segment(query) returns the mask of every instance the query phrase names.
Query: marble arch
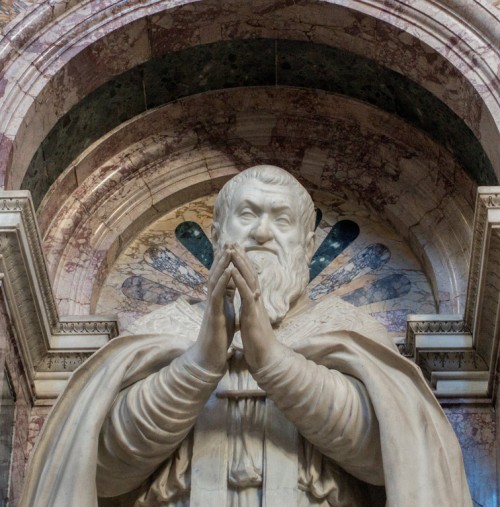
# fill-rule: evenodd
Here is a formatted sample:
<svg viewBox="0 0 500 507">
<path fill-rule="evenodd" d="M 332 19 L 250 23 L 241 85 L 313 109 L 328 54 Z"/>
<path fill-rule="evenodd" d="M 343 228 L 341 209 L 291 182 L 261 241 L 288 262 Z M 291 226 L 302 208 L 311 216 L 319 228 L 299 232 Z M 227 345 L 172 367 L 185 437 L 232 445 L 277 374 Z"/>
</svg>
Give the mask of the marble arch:
<svg viewBox="0 0 500 507">
<path fill-rule="evenodd" d="M 0 51 L 3 62 L 1 123 L 4 127 L 1 149 L 0 167 L 6 189 L 18 188 L 36 148 L 61 116 L 91 91 L 110 78 L 154 56 L 193 45 L 231 38 L 265 37 L 301 39 L 342 47 L 365 55 L 414 79 L 435 94 L 464 120 L 480 140 L 493 165 L 498 169 L 500 162 L 497 121 L 500 102 L 495 84 L 500 58 L 495 42 L 497 38 L 494 8 L 479 2 L 454 4 L 424 1 L 408 4 L 402 1 L 376 2 L 345 2 L 254 2 L 244 5 L 240 1 L 216 2 L 176 2 L 166 1 L 144 2 L 130 0 L 125 2 L 43 2 L 12 24 L 5 34 Z M 434 66 L 422 61 L 423 69 L 416 65 L 413 52 L 405 53 L 412 46 L 419 54 L 433 53 Z M 352 32 L 342 25 L 353 13 L 360 14 L 359 23 L 351 24 Z M 172 35 L 170 27 L 180 23 L 184 27 Z M 454 74 L 454 80 L 442 75 L 443 70 Z M 125 56 L 122 50 L 124 43 L 130 48 Z M 357 37 L 361 30 L 365 36 Z"/>
<path fill-rule="evenodd" d="M 181 100 L 143 114 L 116 129 L 91 147 L 71 165 L 53 185 L 40 206 L 39 223 L 45 237 L 44 248 L 56 298 L 63 314 L 93 314 L 100 285 L 121 250 L 133 234 L 166 211 L 189 200 L 214 191 L 234 172 L 234 167 L 246 167 L 253 157 L 273 156 L 276 162 L 297 168 L 297 174 L 313 190 L 350 192 L 354 201 L 365 202 L 380 214 L 409 242 L 432 280 L 436 300 L 441 313 L 460 313 L 464 310 L 469 254 L 459 238 L 470 238 L 474 185 L 448 153 L 427 137 L 395 117 L 363 104 L 332 94 L 292 89 L 255 88 L 243 95 L 240 89 L 213 92 Z M 362 183 L 351 182 L 353 172 L 340 177 L 340 166 L 371 172 L 372 176 Z M 337 142 L 350 147 L 344 151 L 332 153 L 328 146 Z M 66 197 L 74 177 L 83 182 Z M 262 150 L 262 144 L 284 144 L 278 149 Z M 423 166 L 441 177 L 418 174 Z M 365 162 L 356 155 L 369 147 Z M 397 148 L 383 149 L 388 140 Z M 314 118 L 306 117 L 310 109 L 316 110 Z M 296 104 L 294 112 L 288 111 L 291 102 Z M 301 152 L 293 158 L 288 152 Z M 376 164 L 375 159 L 384 160 L 384 164 Z M 357 139 L 349 142 L 348 138 L 354 135 Z M 95 169 L 88 176 L 89 166 Z M 213 129 L 219 137 L 214 140 Z M 448 240 L 441 244 L 440 237 Z"/>
<path fill-rule="evenodd" d="M 5 126 L 0 147 L 0 168 L 6 189 L 24 188 L 33 190 L 29 180 L 23 184 L 30 162 L 44 139 L 60 119 L 90 93 L 116 76 L 153 58 L 186 48 L 226 40 L 265 38 L 288 39 L 332 46 L 358 54 L 406 76 L 440 99 L 467 125 L 480 143 L 491 162 L 494 173 L 487 182 L 499 175 L 500 160 L 497 123 L 499 99 L 494 82 L 500 59 L 494 40 L 497 34 L 488 19 L 496 13 L 486 5 L 476 9 L 459 6 L 451 12 L 444 4 L 427 2 L 408 4 L 397 1 L 381 4 L 377 2 L 277 2 L 261 1 L 243 5 L 240 1 L 216 2 L 128 2 L 44 2 L 34 6 L 25 16 L 10 24 L 3 40 L 3 95 L 0 118 Z M 419 239 L 410 238 L 418 255 L 433 279 L 436 299 L 443 310 L 458 313 L 463 310 L 468 251 L 457 256 L 451 245 L 444 245 L 438 253 L 426 252 L 422 245 L 437 244 L 422 233 Z M 110 253 L 98 248 L 92 253 L 91 268 L 87 274 L 71 274 L 72 278 L 88 281 L 74 284 L 64 275 L 61 280 L 53 278 L 56 287 L 78 287 L 84 302 L 60 307 L 64 313 L 87 313 L 91 305 L 93 288 L 87 286 L 110 258 Z M 46 216 L 55 211 L 53 198 L 55 194 L 64 214 L 75 195 L 73 185 L 56 184 L 39 209 L 40 224 L 45 235 Z M 454 236 L 470 238 L 471 216 L 464 204 L 451 199 L 450 206 L 459 210 L 460 222 L 468 225 Z M 124 229 L 122 225 L 114 233 L 103 227 L 104 243 L 112 251 Z M 398 230 L 411 229 L 426 212 L 422 212 L 395 225 Z M 421 197 L 432 203 L 440 202 L 440 197 L 429 186 Z M 60 300 L 75 301 L 74 294 L 57 294 Z M 47 244 L 48 259 L 59 258 Z M 57 270 L 64 273 L 64 265 L 50 269 L 53 276 Z M 81 185 L 84 172 L 80 171 L 76 185 Z M 454 259 L 448 268 L 442 259 Z M 172 31 L 171 26 L 182 26 L 181 30 Z M 125 44 L 129 49 L 125 55 L 122 49 Z M 73 211 L 66 216 L 71 221 Z"/>
</svg>

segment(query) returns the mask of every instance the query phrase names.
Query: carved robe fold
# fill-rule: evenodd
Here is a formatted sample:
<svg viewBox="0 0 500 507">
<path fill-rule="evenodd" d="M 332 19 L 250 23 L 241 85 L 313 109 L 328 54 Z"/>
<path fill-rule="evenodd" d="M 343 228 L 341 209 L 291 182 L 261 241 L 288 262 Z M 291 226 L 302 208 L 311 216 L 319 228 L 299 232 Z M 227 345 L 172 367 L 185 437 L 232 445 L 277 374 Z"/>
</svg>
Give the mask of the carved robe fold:
<svg viewBox="0 0 500 507">
<path fill-rule="evenodd" d="M 141 483 L 134 500 L 137 506 L 174 505 L 228 505 L 241 507 L 260 505 L 331 505 L 340 507 L 374 505 L 364 488 L 364 481 L 385 486 L 388 507 L 471 507 L 459 445 L 448 422 L 417 367 L 400 356 L 381 326 L 361 312 L 334 297 L 317 304 L 312 310 L 289 319 L 276 334 L 293 352 L 293 359 L 285 358 L 268 371 L 254 373 L 258 386 L 241 364 L 241 353 L 236 349 L 229 371 L 222 381 L 178 361 L 197 336 L 202 314 L 182 300 L 165 309 L 148 328 L 162 333 L 123 337 L 112 341 L 75 372 L 45 426 L 31 461 L 21 505 L 37 507 L 96 507 L 98 492 L 117 493 Z M 166 424 L 171 430 L 173 447 L 167 454 L 155 456 L 155 443 L 147 420 L 141 428 L 144 449 L 135 448 L 119 415 L 127 422 L 127 395 L 169 365 L 172 375 L 187 375 L 172 396 L 180 401 L 176 409 L 181 416 Z M 341 413 L 329 416 L 328 411 L 316 410 L 325 420 L 305 423 L 314 401 L 340 395 L 353 389 L 359 402 Z M 320 365 L 330 383 L 329 373 L 345 378 L 344 385 L 319 386 L 307 378 L 307 361 L 313 362 L 312 373 Z M 338 434 L 338 425 L 354 409 L 364 414 L 354 426 L 353 435 Z M 190 420 L 189 394 L 202 392 L 206 384 L 206 395 L 200 416 Z M 290 374 L 291 365 L 297 366 L 297 359 L 304 362 L 302 380 Z M 280 383 L 295 391 L 303 386 L 306 391 L 283 396 L 284 389 L 273 391 Z M 231 399 L 227 394 L 239 389 L 253 396 Z M 143 393 L 130 397 L 137 404 Z M 112 425 L 111 437 L 107 438 L 106 428 Z M 152 455 L 157 461 L 150 471 Z M 301 398 L 305 407 L 296 407 Z"/>
</svg>

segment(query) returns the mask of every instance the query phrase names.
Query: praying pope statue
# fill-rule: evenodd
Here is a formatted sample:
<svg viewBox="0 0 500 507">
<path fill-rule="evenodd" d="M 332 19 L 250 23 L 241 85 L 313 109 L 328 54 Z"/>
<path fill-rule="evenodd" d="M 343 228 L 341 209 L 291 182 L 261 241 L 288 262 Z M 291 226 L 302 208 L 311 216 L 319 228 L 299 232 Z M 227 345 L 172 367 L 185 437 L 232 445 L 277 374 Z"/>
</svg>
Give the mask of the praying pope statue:
<svg viewBox="0 0 500 507">
<path fill-rule="evenodd" d="M 312 200 L 304 188 L 288 172 L 273 166 L 256 166 L 240 173 L 226 184 L 216 200 L 212 236 L 216 255 L 208 278 L 208 299 L 201 307 L 182 299 L 154 313 L 134 334 L 112 340 L 75 372 L 47 421 L 32 458 L 21 503 L 22 507 L 168 506 L 251 507 L 335 506 L 340 507 L 464 507 L 472 505 L 458 443 L 449 423 L 416 365 L 401 357 L 379 322 L 334 296 L 313 304 L 307 297 L 308 265 L 313 254 L 315 212 Z"/>
</svg>

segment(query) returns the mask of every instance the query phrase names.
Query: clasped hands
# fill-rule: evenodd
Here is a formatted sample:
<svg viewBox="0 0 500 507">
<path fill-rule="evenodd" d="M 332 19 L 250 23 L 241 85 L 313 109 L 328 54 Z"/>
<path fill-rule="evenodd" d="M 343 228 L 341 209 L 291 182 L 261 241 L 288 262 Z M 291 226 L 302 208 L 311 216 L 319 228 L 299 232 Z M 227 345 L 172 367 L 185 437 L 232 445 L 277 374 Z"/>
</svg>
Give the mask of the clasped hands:
<svg viewBox="0 0 500 507">
<path fill-rule="evenodd" d="M 198 365 L 210 371 L 224 371 L 227 361 L 227 352 L 235 333 L 235 311 L 233 303 L 234 289 L 239 291 L 241 302 L 239 322 L 245 358 L 250 370 L 258 370 L 279 356 L 283 347 L 276 338 L 267 312 L 262 301 L 257 274 L 242 247 L 234 243 L 226 243 L 215 256 L 209 276 L 207 305 L 198 338 L 189 352 Z"/>
</svg>

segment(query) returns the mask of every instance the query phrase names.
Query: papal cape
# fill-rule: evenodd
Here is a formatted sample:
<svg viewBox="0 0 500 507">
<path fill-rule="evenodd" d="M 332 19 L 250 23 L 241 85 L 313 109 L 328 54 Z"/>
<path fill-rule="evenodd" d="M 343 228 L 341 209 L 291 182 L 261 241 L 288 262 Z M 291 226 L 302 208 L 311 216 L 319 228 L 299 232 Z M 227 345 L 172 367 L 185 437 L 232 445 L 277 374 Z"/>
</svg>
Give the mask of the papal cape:
<svg viewBox="0 0 500 507">
<path fill-rule="evenodd" d="M 387 507 L 472 507 L 464 471 L 461 450 L 449 422 L 422 376 L 418 367 L 400 356 L 381 325 L 359 310 L 336 298 L 326 298 L 311 309 L 293 316 L 278 332 L 278 338 L 306 358 L 359 379 L 366 387 L 379 423 L 387 503 Z M 159 370 L 185 351 L 197 337 L 202 316 L 200 311 L 182 299 L 160 311 L 143 326 L 151 333 L 119 337 L 101 349 L 73 374 L 64 393 L 59 398 L 43 429 L 33 453 L 25 482 L 20 507 L 97 507 L 96 473 L 99 432 L 117 394 L 121 390 Z"/>
</svg>

